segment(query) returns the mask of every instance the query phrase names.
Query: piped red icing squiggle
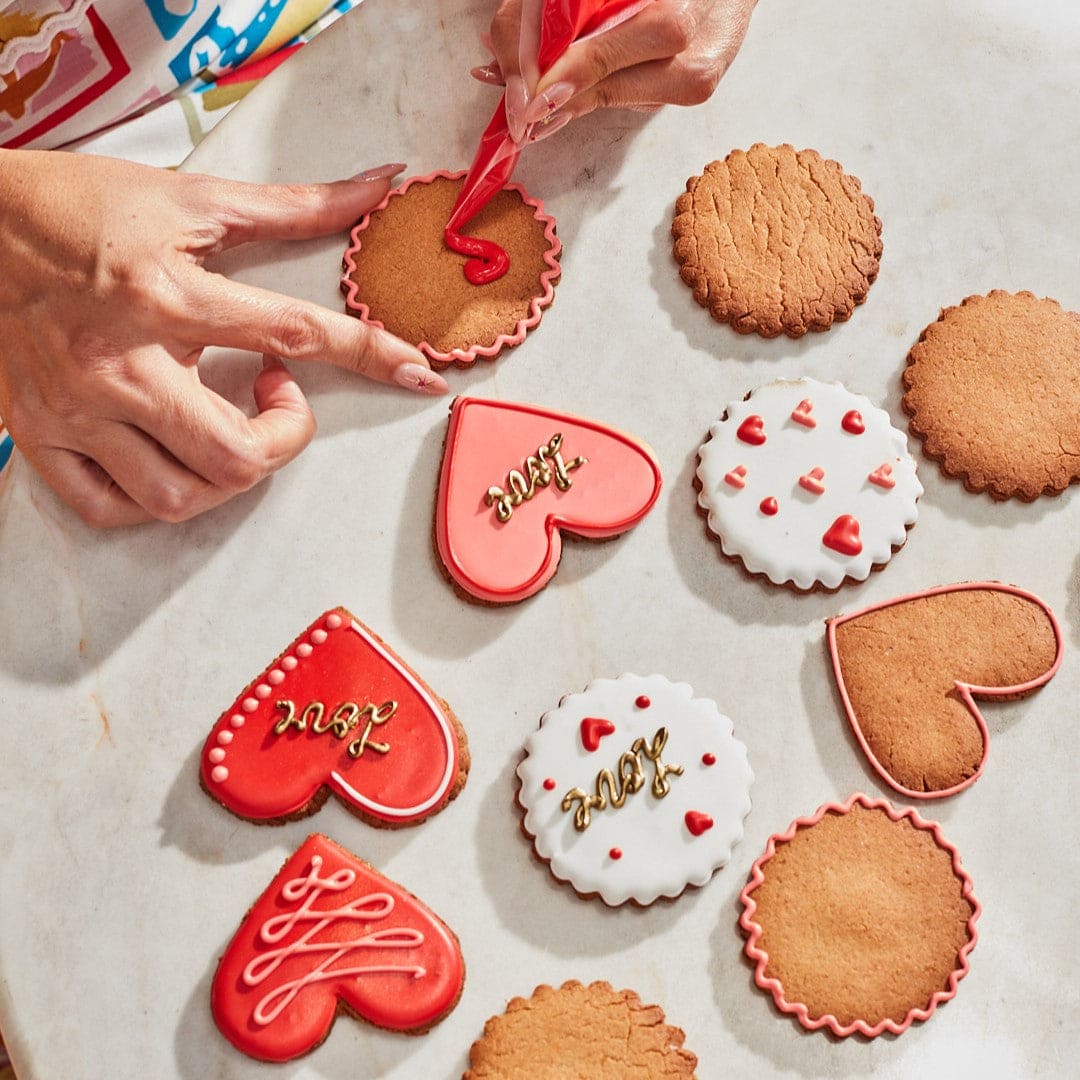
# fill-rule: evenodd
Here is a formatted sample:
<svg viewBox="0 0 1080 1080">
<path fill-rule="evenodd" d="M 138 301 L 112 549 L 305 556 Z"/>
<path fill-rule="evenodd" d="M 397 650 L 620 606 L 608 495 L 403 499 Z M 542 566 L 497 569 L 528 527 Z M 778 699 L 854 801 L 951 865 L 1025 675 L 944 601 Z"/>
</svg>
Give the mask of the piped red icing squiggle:
<svg viewBox="0 0 1080 1080">
<path fill-rule="evenodd" d="M 425 1030 L 451 1011 L 464 985 L 464 964 L 455 935 L 415 897 L 321 834 L 312 834 L 288 860 L 248 914 L 221 959 L 211 988 L 211 1009 L 219 1030 L 241 1051 L 259 1060 L 285 1062 L 311 1050 L 326 1037 L 340 1008 L 378 1026 L 399 1031 Z"/>
</svg>

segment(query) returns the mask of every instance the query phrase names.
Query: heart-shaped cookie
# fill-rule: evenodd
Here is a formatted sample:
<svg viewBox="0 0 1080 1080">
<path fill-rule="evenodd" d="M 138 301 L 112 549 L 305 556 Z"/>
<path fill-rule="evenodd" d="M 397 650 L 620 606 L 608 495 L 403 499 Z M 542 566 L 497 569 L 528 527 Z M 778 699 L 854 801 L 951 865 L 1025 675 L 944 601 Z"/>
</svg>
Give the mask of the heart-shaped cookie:
<svg viewBox="0 0 1080 1080">
<path fill-rule="evenodd" d="M 323 614 L 239 696 L 214 725 L 201 755 L 201 781 L 210 796 L 241 817 L 262 822 L 297 818 L 316 811 L 332 790 L 351 811 L 379 825 L 411 825 L 442 808 L 463 787 L 470 762 L 464 733 L 451 710 L 390 648 L 342 607 Z"/>
<path fill-rule="evenodd" d="M 889 785 L 910 798 L 928 798 L 952 795 L 971 785 L 981 774 L 988 752 L 988 731 L 974 697 L 1017 698 L 1045 684 L 1060 667 L 1063 643 L 1060 627 L 1052 611 L 1040 598 L 1016 587 L 994 582 L 964 582 L 897 598 L 827 621 L 827 639 L 838 687 L 853 731 L 874 768 Z"/>
<path fill-rule="evenodd" d="M 638 440 L 598 422 L 530 405 L 460 397 L 452 403 L 435 513 L 437 551 L 451 578 L 467 595 L 489 603 L 512 603 L 535 594 L 547 584 L 558 566 L 562 547 L 560 529 L 584 538 L 598 539 L 617 535 L 635 525 L 655 503 L 661 486 L 660 469 L 650 449 Z"/>
<path fill-rule="evenodd" d="M 428 1029 L 454 1008 L 464 985 L 464 965 L 457 938 L 441 920 L 415 897 L 321 834 L 312 834 L 292 855 L 247 915 L 221 959 L 211 988 L 211 1009 L 218 1028 L 241 1051 L 257 1059 L 282 1063 L 310 1051 L 326 1038 L 336 1015 L 344 1012 L 390 1030 L 420 1032 Z"/>
</svg>

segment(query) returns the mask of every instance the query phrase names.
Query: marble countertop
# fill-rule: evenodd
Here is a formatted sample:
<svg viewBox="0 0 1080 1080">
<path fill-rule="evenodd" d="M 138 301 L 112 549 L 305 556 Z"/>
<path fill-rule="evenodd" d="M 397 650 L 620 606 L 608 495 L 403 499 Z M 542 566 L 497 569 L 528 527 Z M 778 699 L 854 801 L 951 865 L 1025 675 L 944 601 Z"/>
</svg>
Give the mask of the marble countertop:
<svg viewBox="0 0 1080 1080">
<path fill-rule="evenodd" d="M 540 982 L 603 978 L 661 1004 L 700 1058 L 699 1076 L 1064 1076 L 1079 1032 L 1077 987 L 1080 812 L 1072 737 L 1080 685 L 1080 492 L 1021 506 L 971 495 L 920 456 L 921 515 L 905 546 L 883 571 L 834 595 L 797 596 L 745 577 L 706 537 L 691 482 L 698 444 L 727 403 L 775 377 L 838 379 L 899 415 L 900 375 L 907 350 L 941 307 L 990 288 L 1029 289 L 1080 310 L 1080 220 L 1073 191 L 1080 172 L 1079 22 L 1073 4 L 973 0 L 860 6 L 839 0 L 761 1 L 743 51 L 711 102 L 697 109 L 587 117 L 525 154 L 515 178 L 548 202 L 565 246 L 562 281 L 540 327 L 511 354 L 447 376 L 460 392 L 547 405 L 614 423 L 654 446 L 666 480 L 658 505 L 632 533 L 605 545 L 568 544 L 554 582 L 533 600 L 501 610 L 463 603 L 445 582 L 431 548 L 431 513 L 449 400 L 421 399 L 314 366 L 298 373 L 321 423 L 314 445 L 271 482 L 196 522 L 95 535 L 81 527 L 18 460 L 0 499 L 0 711 L 0 1023 L 22 1079 L 262 1077 L 274 1070 L 240 1056 L 214 1029 L 207 1001 L 217 959 L 251 903 L 308 832 L 320 829 L 421 896 L 460 934 L 468 973 L 457 1010 L 424 1037 L 397 1036 L 342 1018 L 321 1048 L 276 1074 L 309 1078 L 458 1076 L 485 1019 Z M 919 806 L 959 849 L 984 908 L 971 970 L 955 999 L 898 1038 L 836 1040 L 801 1030 L 754 987 L 737 928 L 738 894 L 767 837 L 823 803 L 859 790 L 889 796 L 861 756 L 841 713 L 822 645 L 825 617 L 931 585 L 976 578 L 1009 580 L 1044 597 L 1062 618 L 1067 651 L 1058 677 L 1030 698 L 986 708 L 992 743 L 984 777 L 957 798 Z M 732 717 L 756 775 L 744 841 L 708 886 L 641 910 L 581 901 L 532 857 L 513 798 L 522 741 L 563 694 L 627 670 L 684 680 Z M 458 801 L 415 830 L 372 830 L 332 800 L 313 818 L 278 828 L 247 825 L 208 799 L 198 785 L 198 753 L 210 726 L 248 680 L 320 612 L 340 602 L 386 638 L 453 707 L 469 733 L 473 770 Z M 185 168 L 268 182 L 331 179 L 399 159 L 414 173 L 467 164 L 496 92 L 468 79 L 489 3 L 368 0 L 258 86 L 195 153 Z M 882 273 L 851 321 L 797 342 L 740 337 L 710 320 L 678 279 L 669 236 L 673 200 L 705 163 L 756 141 L 812 146 L 860 177 L 884 224 Z M 342 238 L 240 252 L 222 268 L 245 280 L 337 307 Z M 207 379 L 245 403 L 258 358 L 218 352 L 207 360 Z"/>
</svg>

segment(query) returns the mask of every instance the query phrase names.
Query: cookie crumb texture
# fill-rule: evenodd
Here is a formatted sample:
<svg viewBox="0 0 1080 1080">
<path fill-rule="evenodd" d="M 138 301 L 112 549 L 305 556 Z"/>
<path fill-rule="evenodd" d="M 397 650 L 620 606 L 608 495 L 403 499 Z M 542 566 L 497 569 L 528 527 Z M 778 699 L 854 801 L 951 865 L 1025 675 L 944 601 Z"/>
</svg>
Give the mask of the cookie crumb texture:
<svg viewBox="0 0 1080 1080">
<path fill-rule="evenodd" d="M 764 879 L 749 894 L 756 907 L 748 918 L 762 930 L 755 946 L 766 962 L 757 977 L 777 980 L 783 997 L 776 1002 L 787 1012 L 804 1005 L 809 1026 L 818 1027 L 822 1018 L 835 1017 L 834 1033 L 844 1036 L 858 1029 L 869 1035 L 883 1021 L 903 1030 L 913 1018 L 912 1010 L 923 1010 L 922 1020 L 943 998 L 954 996 L 956 980 L 967 970 L 966 953 L 974 944 L 973 918 L 980 908 L 968 898 L 971 880 L 954 870 L 953 853 L 940 845 L 934 826 L 914 824 L 912 810 L 895 821 L 882 801 L 850 803 L 851 808 L 833 807 L 816 822 L 799 827 L 790 839 L 779 838 L 773 855 L 756 865 Z"/>
<path fill-rule="evenodd" d="M 672 231 L 681 277 L 693 290 L 694 297 L 718 321 L 730 324 L 737 332 L 772 338 L 783 333 L 794 339 L 848 319 L 855 306 L 863 302 L 878 273 L 882 249 L 880 220 L 875 216 L 873 201 L 862 192 L 859 180 L 844 173 L 840 165 L 809 149 L 797 151 L 788 143 L 774 148 L 759 143 L 705 166 L 703 175 L 688 179 L 686 193 L 678 197 Z"/>
<path fill-rule="evenodd" d="M 1057 300 L 1036 298 L 1031 292 L 1010 293 L 996 289 L 985 296 L 972 296 L 942 311 L 938 321 L 928 326 L 909 354 L 903 381 L 906 392 L 902 400 L 912 433 L 924 440 L 924 453 L 974 493 L 988 492 L 996 501 L 1015 497 L 1023 501 L 1059 493 L 1080 478 L 1080 314 L 1063 310 Z"/>
<path fill-rule="evenodd" d="M 498 243 L 510 256 L 510 268 L 503 277 L 482 286 L 472 285 L 462 272 L 466 259 L 445 246 L 442 234 L 463 181 L 438 176 L 429 183 L 418 180 L 371 215 L 367 228 L 355 234 L 361 245 L 353 254 L 356 268 L 347 275 L 357 286 L 356 299 L 367 306 L 370 318 L 383 324 L 388 331 L 418 346 L 426 342 L 438 355 L 493 346 L 499 337 L 514 335 L 520 321 L 528 319 L 550 286 L 540 278 L 558 264 L 544 258 L 553 249 L 544 223 L 516 190 L 501 190 L 462 232 Z"/>
<path fill-rule="evenodd" d="M 607 982 L 596 982 L 586 986 L 571 980 L 558 989 L 539 985 L 529 999 L 517 997 L 510 1001 L 504 1014 L 488 1019 L 483 1034 L 470 1049 L 470 1066 L 462 1080 L 673 1080 L 693 1077 L 698 1058 L 683 1047 L 685 1032 L 666 1023 L 663 1010 L 657 1005 L 644 1005 L 636 993 L 628 990 L 616 991 Z"/>
</svg>

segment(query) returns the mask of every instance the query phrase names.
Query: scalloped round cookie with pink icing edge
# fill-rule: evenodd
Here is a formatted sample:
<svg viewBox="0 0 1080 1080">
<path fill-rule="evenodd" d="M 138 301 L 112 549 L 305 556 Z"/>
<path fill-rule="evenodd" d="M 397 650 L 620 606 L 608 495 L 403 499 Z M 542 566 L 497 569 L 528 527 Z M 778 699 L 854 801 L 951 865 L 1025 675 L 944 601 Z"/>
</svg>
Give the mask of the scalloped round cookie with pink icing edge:
<svg viewBox="0 0 1080 1080">
<path fill-rule="evenodd" d="M 881 569 L 903 543 L 918 514 L 917 503 L 923 491 L 904 433 L 893 426 L 888 412 L 839 384 L 805 379 L 775 381 L 752 390 L 744 400 L 730 403 L 700 449 L 696 480 L 699 506 L 707 515 L 709 533 L 720 541 L 724 555 L 742 562 L 748 572 L 801 591 L 838 589 L 845 581 L 864 581 L 873 569 Z"/>
<path fill-rule="evenodd" d="M 691 686 L 658 676 L 623 675 L 616 679 L 596 679 L 581 692 L 570 694 L 541 718 L 539 729 L 528 738 L 517 772 L 524 830 L 533 840 L 535 852 L 557 879 L 568 882 L 583 898 L 598 896 L 611 907 L 630 901 L 645 906 L 662 897 L 675 899 L 690 885 L 703 887 L 728 860 L 743 835 L 743 822 L 751 807 L 749 791 L 753 780 L 744 745 L 734 737 L 732 723 L 710 699 L 695 697 Z"/>
</svg>

